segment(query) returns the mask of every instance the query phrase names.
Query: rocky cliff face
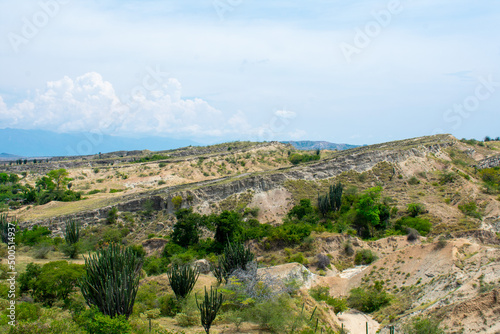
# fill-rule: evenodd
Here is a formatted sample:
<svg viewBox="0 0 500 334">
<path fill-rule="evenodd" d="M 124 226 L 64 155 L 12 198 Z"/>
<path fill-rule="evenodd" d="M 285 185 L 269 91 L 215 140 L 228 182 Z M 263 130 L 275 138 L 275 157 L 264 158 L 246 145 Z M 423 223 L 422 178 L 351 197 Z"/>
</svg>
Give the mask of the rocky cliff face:
<svg viewBox="0 0 500 334">
<path fill-rule="evenodd" d="M 481 169 L 497 167 L 500 166 L 500 155 L 498 155 L 496 156 L 490 157 L 482 160 L 478 163 L 477 168 Z"/>
<path fill-rule="evenodd" d="M 144 210 L 145 204 L 149 201 L 154 210 L 165 210 L 173 214 L 174 208 L 172 197 L 180 195 L 183 199 L 190 198 L 190 202 L 184 201 L 183 207 L 191 206 L 196 207 L 202 206 L 206 208 L 213 204 L 224 200 L 233 195 L 251 191 L 256 194 L 269 191 L 283 186 L 286 180 L 317 180 L 331 178 L 350 170 L 361 172 L 369 170 L 380 162 L 399 163 L 413 157 L 424 157 L 428 154 L 436 153 L 445 148 L 454 145 L 454 141 L 450 140 L 426 145 L 418 145 L 404 149 L 398 149 L 389 145 L 376 145 L 375 149 L 368 147 L 362 147 L 352 150 L 340 152 L 332 158 L 314 163 L 286 168 L 270 172 L 242 175 L 166 188 L 145 193 L 139 195 L 125 196 L 121 203 L 117 205 L 119 211 L 135 212 Z M 90 211 L 85 211 L 69 216 L 61 216 L 39 221 L 29 221 L 21 223 L 21 227 L 27 227 L 37 224 L 47 226 L 56 232 L 62 231 L 63 222 L 69 219 L 75 219 L 81 221 L 85 226 L 96 224 L 106 218 L 109 210 L 113 207 L 109 206 Z"/>
</svg>

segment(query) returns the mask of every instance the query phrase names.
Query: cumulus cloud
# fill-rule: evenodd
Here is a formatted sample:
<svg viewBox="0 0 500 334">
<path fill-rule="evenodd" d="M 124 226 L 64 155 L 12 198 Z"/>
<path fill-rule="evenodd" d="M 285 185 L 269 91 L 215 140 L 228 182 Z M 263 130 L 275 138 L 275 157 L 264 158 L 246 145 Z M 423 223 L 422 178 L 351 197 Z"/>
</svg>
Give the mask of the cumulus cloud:
<svg viewBox="0 0 500 334">
<path fill-rule="evenodd" d="M 9 108 L 0 96 L 0 126 L 25 129 L 41 129 L 59 132 L 98 131 L 108 134 L 137 135 L 220 136 L 225 134 L 245 132 L 251 132 L 251 128 L 244 114 L 240 111 L 228 117 L 205 101 L 199 98 L 186 99 L 182 98 L 182 86 L 178 80 L 170 78 L 156 82 L 144 81 L 142 85 L 132 89 L 129 94 L 118 97 L 112 84 L 104 79 L 99 73 L 92 72 L 73 79 L 66 77 L 57 81 L 48 82 L 44 90 L 38 90 L 32 99 L 27 99 Z"/>
<path fill-rule="evenodd" d="M 296 113 L 292 111 L 284 110 L 277 110 L 275 113 L 276 116 L 287 119 L 294 119 L 296 117 Z"/>
</svg>

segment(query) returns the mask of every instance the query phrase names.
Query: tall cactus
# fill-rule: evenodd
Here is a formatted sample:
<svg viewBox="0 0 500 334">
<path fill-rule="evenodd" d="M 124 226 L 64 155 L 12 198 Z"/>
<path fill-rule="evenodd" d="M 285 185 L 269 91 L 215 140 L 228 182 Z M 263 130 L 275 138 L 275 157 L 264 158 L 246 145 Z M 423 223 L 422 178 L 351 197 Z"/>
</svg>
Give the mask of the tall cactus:
<svg viewBox="0 0 500 334">
<path fill-rule="evenodd" d="M 118 245 L 112 244 L 106 248 L 98 250 L 96 254 L 89 255 L 85 260 L 85 275 L 79 280 L 78 284 L 86 301 L 89 306 L 96 305 L 101 313 L 112 317 L 123 315 L 128 319 L 132 312 L 139 285 L 140 273 L 143 263 L 141 258 L 136 256 L 130 247 L 124 248 Z"/>
<path fill-rule="evenodd" d="M 64 234 L 66 242 L 68 245 L 72 245 L 78 242 L 80 236 L 80 232 L 79 225 L 76 221 L 71 220 L 65 223 L 65 232 Z"/>
<path fill-rule="evenodd" d="M 169 283 L 177 299 L 186 298 L 192 290 L 199 276 L 198 269 L 188 264 L 180 266 L 174 263 L 167 271 L 167 275 L 169 280 Z"/>
<path fill-rule="evenodd" d="M 218 259 L 218 263 L 210 268 L 220 284 L 224 279 L 227 283 L 227 280 L 229 277 L 235 270 L 240 269 L 246 270 L 249 263 L 253 261 L 255 255 L 241 243 L 235 242 L 237 243 L 228 243 L 224 249 L 223 253 Z"/>
<path fill-rule="evenodd" d="M 219 310 L 222 305 L 223 301 L 223 296 L 217 290 L 213 291 L 211 286 L 210 293 L 208 293 L 205 286 L 205 294 L 203 302 L 200 305 L 196 296 L 196 300 L 197 306 L 200 311 L 201 315 L 201 323 L 207 334 L 209 334 L 212 323 L 216 317 Z"/>
</svg>

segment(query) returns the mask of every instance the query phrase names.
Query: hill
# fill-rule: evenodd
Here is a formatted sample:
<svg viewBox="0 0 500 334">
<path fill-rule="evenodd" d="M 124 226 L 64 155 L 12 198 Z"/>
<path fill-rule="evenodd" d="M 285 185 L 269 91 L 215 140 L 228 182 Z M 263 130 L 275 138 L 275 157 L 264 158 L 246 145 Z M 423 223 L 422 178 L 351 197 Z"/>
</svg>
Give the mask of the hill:
<svg viewBox="0 0 500 334">
<path fill-rule="evenodd" d="M 277 277 L 311 277 L 304 284 L 296 302 L 310 312 L 317 306 L 320 321 L 336 329 L 343 323 L 354 333 L 364 328 L 359 319 L 370 319 L 370 326 L 380 327 L 381 333 L 389 333 L 389 326 L 396 326 L 396 332 L 404 332 L 403 326 L 418 320 L 417 316 L 438 322 L 446 333 L 495 333 L 499 330 L 500 256 L 500 143 L 459 140 L 450 135 L 435 135 L 334 151 L 321 151 L 319 159 L 293 165 L 288 158 L 298 154 L 309 154 L 284 143 L 233 142 L 203 147 L 194 146 L 153 152 L 145 150 L 116 152 L 74 157 L 59 157 L 35 164 L 0 166 L 1 171 L 22 176 L 21 183 L 33 185 L 50 170 L 66 168 L 72 181 L 71 190 L 82 192 L 83 200 L 73 202 L 52 201 L 43 205 L 12 205 L 8 213 L 19 218 L 21 227 L 46 226 L 55 235 L 61 235 L 66 221 L 74 218 L 84 226 L 84 245 L 94 245 L 105 240 L 117 240 L 124 244 L 142 245 L 153 262 L 155 254 L 164 254 L 169 261 L 182 261 L 196 257 L 213 260 L 214 256 L 206 246 L 215 235 L 214 221 L 239 220 L 240 237 L 255 254 L 260 266 L 270 267 L 269 273 Z M 184 219 L 178 209 L 193 210 L 192 221 L 199 221 L 200 242 L 181 250 L 172 247 L 171 235 L 175 225 Z M 374 290 L 390 294 L 390 303 L 373 310 L 346 300 L 353 310 L 337 316 L 333 306 L 347 296 Z M 321 212 L 319 199 L 341 182 L 343 189 L 340 209 Z M 160 286 L 167 286 L 166 275 L 148 274 L 143 283 L 156 281 Z M 242 326 L 250 333 L 269 330 L 251 321 Z M 310 297 L 320 290 L 327 291 L 322 302 Z M 172 328 L 180 329 L 172 318 L 161 318 Z M 207 275 L 201 277 L 204 285 L 212 284 L 214 277 Z M 232 323 L 222 321 L 216 329 L 233 328 Z M 359 260 L 357 254 L 372 254 L 370 261 Z M 187 334 L 200 329 L 188 327 Z M 282 266 L 292 261 L 300 264 Z M 63 256 L 56 252 L 53 259 Z"/>
</svg>

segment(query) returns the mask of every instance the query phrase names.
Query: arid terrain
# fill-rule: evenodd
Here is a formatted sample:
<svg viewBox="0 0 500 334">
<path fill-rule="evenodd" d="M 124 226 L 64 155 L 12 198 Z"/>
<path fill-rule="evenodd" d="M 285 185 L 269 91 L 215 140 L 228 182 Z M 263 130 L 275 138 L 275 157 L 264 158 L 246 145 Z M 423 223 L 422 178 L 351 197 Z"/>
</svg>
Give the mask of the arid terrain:
<svg viewBox="0 0 500 334">
<path fill-rule="evenodd" d="M 315 207 L 319 196 L 339 181 L 347 189 L 361 193 L 375 187 L 381 187 L 381 197 L 392 209 L 390 223 L 407 216 L 409 204 L 420 203 L 423 209 L 417 215 L 433 225 L 427 235 L 411 239 L 405 233 L 364 239 L 354 233 L 314 230 L 307 241 L 293 246 L 270 242 L 265 239 L 248 241 L 247 245 L 255 254 L 260 268 L 279 266 L 267 274 L 285 279 L 299 270 L 305 278 L 299 291 L 309 312 L 317 307 L 321 321 L 337 331 L 343 326 L 353 334 L 363 333 L 368 321 L 370 333 L 389 333 L 389 326 L 395 326 L 396 333 L 403 333 L 403 326 L 415 318 L 431 316 L 439 319 L 441 328 L 447 333 L 500 333 L 500 195 L 486 190 L 480 170 L 499 166 L 500 142 L 474 143 L 459 140 L 449 135 L 436 135 L 350 149 L 343 151 L 320 151 L 320 160 L 291 164 L 289 156 L 300 153 L 289 145 L 276 142 L 260 143 L 236 142 L 201 148 L 194 147 L 162 152 L 119 152 L 91 156 L 58 158 L 42 164 L 5 165 L 0 167 L 3 172 L 24 175 L 23 181 L 34 186 L 37 180 L 51 170 L 65 168 L 72 180 L 71 190 L 83 192 L 83 200 L 71 202 L 53 201 L 43 205 L 26 205 L 7 211 L 8 215 L 19 219 L 21 227 L 46 226 L 56 236 L 62 236 L 65 222 L 71 219 L 81 222 L 84 229 L 97 231 L 108 224 L 109 210 L 116 210 L 117 226 L 128 228 L 129 232 L 122 241 L 127 244 L 142 244 L 148 255 L 160 255 L 177 220 L 174 212 L 181 208 L 192 208 L 195 213 L 208 215 L 230 210 L 241 212 L 253 209 L 260 224 L 281 225 L 291 209 L 303 199 L 310 199 Z M 352 309 L 335 314 L 332 307 L 309 296 L 308 290 L 327 286 L 331 298 L 347 297 L 352 289 L 371 286 L 380 281 L 392 299 L 389 305 L 369 314 Z M 257 333 L 263 330 L 256 323 L 244 322 L 237 330 L 233 322 L 221 320 L 212 328 L 219 333 Z M 21 271 L 32 261 L 40 263 L 66 258 L 59 252 L 53 250 L 45 260 L 34 259 L 29 247 L 23 247 L 19 259 Z M 202 332 L 200 326 L 180 327 L 173 318 L 163 317 L 155 321 L 161 326 L 190 333 Z M 141 284 L 157 282 L 159 291 L 170 292 L 166 273 L 144 278 Z M 356 265 L 353 254 L 362 250 L 371 250 L 378 259 L 366 265 Z M 215 285 L 216 281 L 211 273 L 202 273 L 194 291 L 201 291 L 204 286 Z M 331 264 L 327 269 L 318 267 L 318 254 L 325 254 Z M 202 238 L 213 237 L 213 231 L 205 230 Z M 299 264 L 293 260 L 299 253 L 302 257 Z M 463 205 L 475 203 L 468 212 Z M 84 264 L 83 257 L 72 262 Z M 346 251 L 347 243 L 353 249 Z"/>
</svg>

